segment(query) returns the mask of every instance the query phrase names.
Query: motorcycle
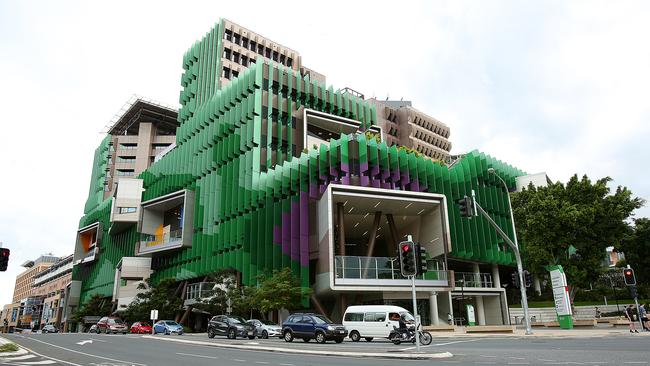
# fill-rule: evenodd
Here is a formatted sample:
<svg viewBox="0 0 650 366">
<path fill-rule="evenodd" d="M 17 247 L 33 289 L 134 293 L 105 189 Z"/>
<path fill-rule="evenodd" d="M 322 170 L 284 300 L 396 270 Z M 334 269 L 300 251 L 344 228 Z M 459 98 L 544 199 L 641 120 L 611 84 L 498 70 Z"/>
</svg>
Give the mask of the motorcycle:
<svg viewBox="0 0 650 366">
<path fill-rule="evenodd" d="M 393 326 L 393 331 L 391 331 L 388 338 L 393 344 L 398 345 L 404 342 L 410 342 L 415 343 L 416 339 L 415 334 L 415 329 L 410 328 L 404 331 L 400 331 L 399 327 Z M 421 323 L 418 327 L 419 339 L 421 345 L 429 345 L 432 341 L 432 337 L 430 333 L 426 331 L 421 331 Z"/>
</svg>

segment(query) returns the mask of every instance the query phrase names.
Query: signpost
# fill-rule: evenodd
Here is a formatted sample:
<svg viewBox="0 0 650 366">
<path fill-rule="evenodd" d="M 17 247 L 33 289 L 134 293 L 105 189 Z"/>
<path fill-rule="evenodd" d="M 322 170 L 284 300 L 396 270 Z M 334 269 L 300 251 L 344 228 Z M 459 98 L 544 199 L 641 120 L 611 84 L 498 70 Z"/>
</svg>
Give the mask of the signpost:
<svg viewBox="0 0 650 366">
<path fill-rule="evenodd" d="M 468 325 L 471 326 L 475 326 L 476 324 L 475 311 L 474 306 L 470 304 L 466 304 L 466 311 L 468 320 Z"/>
<path fill-rule="evenodd" d="M 152 321 L 152 334 L 155 334 L 154 328 L 156 320 L 158 319 L 158 310 L 151 310 L 150 314 L 150 318 Z"/>
<path fill-rule="evenodd" d="M 566 276 L 561 265 L 557 265 L 555 266 L 549 266 L 545 269 L 550 270 L 550 274 L 555 302 L 555 307 L 560 328 L 565 329 L 572 329 L 573 327 L 572 310 L 570 304 L 570 298 L 567 286 Z"/>
</svg>

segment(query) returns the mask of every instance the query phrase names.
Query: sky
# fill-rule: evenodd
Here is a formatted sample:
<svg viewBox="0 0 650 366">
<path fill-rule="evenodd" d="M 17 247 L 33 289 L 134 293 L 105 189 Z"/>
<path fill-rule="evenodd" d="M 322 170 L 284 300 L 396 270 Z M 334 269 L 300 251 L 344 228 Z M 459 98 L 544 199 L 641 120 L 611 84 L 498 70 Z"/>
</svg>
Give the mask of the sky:
<svg viewBox="0 0 650 366">
<path fill-rule="evenodd" d="M 647 146 L 650 130 L 650 1 L 360 1 L 294 2 L 272 1 L 221 2 L 109 1 L 100 2 L 0 1 L 0 242 L 12 250 L 9 270 L 0 274 L 0 305 L 11 302 L 15 278 L 23 269 L 20 264 L 47 252 L 61 257 L 72 253 L 78 224 L 87 196 L 94 150 L 104 136 L 101 132 L 128 99 L 135 94 L 178 107 L 182 54 L 223 16 L 301 53 L 303 64 L 327 76 L 327 83 L 337 88 L 350 87 L 370 97 L 411 100 L 414 106 L 451 127 L 452 154 L 478 149 L 530 173 L 546 172 L 552 180 L 566 181 L 575 173 L 593 178 L 613 177 L 612 188 L 625 185 L 637 196 L 650 200 L 650 174 L 644 165 L 650 160 Z M 648 205 L 636 212 L 636 217 L 650 217 Z"/>
</svg>

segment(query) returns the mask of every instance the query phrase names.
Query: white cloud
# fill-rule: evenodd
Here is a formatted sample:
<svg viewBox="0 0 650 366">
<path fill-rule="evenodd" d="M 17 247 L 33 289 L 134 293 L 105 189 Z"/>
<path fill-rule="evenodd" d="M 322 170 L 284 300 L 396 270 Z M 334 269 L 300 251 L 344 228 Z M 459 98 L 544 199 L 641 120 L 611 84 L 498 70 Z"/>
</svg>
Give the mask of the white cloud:
<svg viewBox="0 0 650 366">
<path fill-rule="evenodd" d="M 650 86 L 649 4 L 642 2 L 478 2 L 474 1 L 396 2 L 254 2 L 110 2 L 0 2 L 0 68 L 2 115 L 0 126 L 0 241 L 12 249 L 10 271 L 0 274 L 0 304 L 9 302 L 19 264 L 48 251 L 60 256 L 73 252 L 75 230 L 85 202 L 93 154 L 104 126 L 133 93 L 177 106 L 182 55 L 190 45 L 208 31 L 220 17 L 226 17 L 301 52 L 305 65 L 327 75 L 329 83 L 338 88 L 349 86 L 371 97 L 413 100 L 415 106 L 449 125 L 455 153 L 477 148 L 530 172 L 547 171 L 552 178 L 564 180 L 574 173 L 586 173 L 593 178 L 609 175 L 638 194 L 650 199 L 649 177 L 642 165 L 650 159 L 647 148 Z M 647 207 L 640 214 L 650 216 Z"/>
</svg>

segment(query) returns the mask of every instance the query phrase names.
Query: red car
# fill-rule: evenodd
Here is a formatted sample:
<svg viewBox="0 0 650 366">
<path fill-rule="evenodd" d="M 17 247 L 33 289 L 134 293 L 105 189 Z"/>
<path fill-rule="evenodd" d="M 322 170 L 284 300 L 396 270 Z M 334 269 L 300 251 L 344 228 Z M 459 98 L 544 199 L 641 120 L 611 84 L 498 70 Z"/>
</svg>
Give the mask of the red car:
<svg viewBox="0 0 650 366">
<path fill-rule="evenodd" d="M 136 322 L 131 326 L 130 331 L 131 333 L 140 334 L 148 334 L 152 333 L 152 326 L 149 324 L 145 322 Z"/>
</svg>

